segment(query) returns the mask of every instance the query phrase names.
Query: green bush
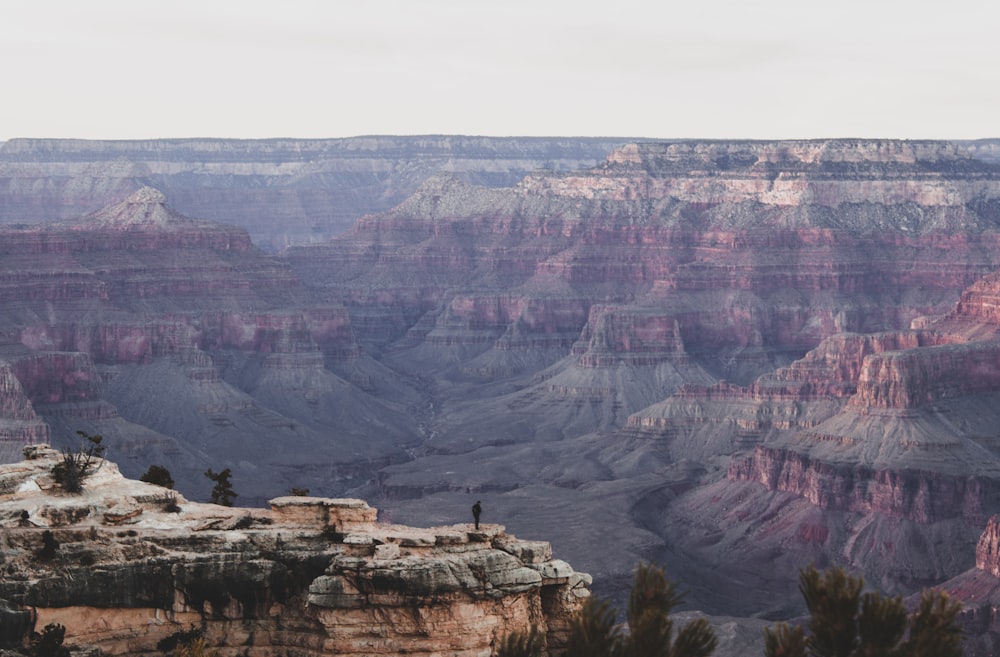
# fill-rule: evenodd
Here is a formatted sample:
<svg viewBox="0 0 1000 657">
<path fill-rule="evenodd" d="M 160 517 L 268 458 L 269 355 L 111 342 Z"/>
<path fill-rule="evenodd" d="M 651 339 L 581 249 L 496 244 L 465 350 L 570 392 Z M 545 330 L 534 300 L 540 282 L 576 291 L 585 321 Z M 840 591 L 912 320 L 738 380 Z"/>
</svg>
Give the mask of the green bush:
<svg viewBox="0 0 1000 657">
<path fill-rule="evenodd" d="M 153 464 L 149 466 L 146 472 L 140 477 L 140 481 L 170 489 L 174 487 L 174 481 L 168 469 L 162 466 Z"/>
<path fill-rule="evenodd" d="M 704 619 L 692 620 L 674 633 L 674 623 L 670 616 L 674 608 L 682 602 L 682 596 L 660 567 L 645 564 L 639 566 L 634 574 L 627 613 L 629 630 L 627 634 L 620 631 L 616 623 L 616 615 L 606 602 L 593 597 L 586 601 L 580 613 L 572 622 L 567 645 L 567 654 L 576 657 L 709 657 L 718 643 L 714 632 Z"/>
<path fill-rule="evenodd" d="M 64 451 L 62 460 L 53 467 L 52 473 L 55 480 L 66 492 L 77 494 L 83 491 L 83 482 L 85 478 L 100 469 L 104 462 L 103 458 L 106 448 L 100 444 L 103 439 L 101 435 L 90 435 L 82 431 L 77 431 L 78 435 L 85 440 L 77 451 Z"/>
</svg>

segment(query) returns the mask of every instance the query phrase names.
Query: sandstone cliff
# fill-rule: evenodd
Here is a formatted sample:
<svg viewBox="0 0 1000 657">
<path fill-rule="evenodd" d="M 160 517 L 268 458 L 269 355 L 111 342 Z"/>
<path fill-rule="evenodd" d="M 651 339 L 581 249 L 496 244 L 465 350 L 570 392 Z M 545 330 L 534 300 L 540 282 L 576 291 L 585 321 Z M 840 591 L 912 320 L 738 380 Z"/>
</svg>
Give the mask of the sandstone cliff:
<svg viewBox="0 0 1000 657">
<path fill-rule="evenodd" d="M 547 542 L 517 540 L 498 525 L 460 525 L 423 529 L 377 522 L 377 511 L 361 500 L 295 497 L 273 498 L 269 509 L 236 509 L 193 503 L 167 489 L 124 479 L 110 461 L 86 480 L 82 495 L 65 494 L 53 483 L 51 471 L 62 455 L 41 445 L 25 451 L 29 460 L 0 467 L 0 522 L 2 530 L 4 579 L 0 580 L 0 604 L 10 610 L 0 617 L 0 635 L 8 642 L 52 622 L 65 625 L 67 644 L 96 646 L 109 655 L 154 655 L 198 634 L 223 655 L 255 654 L 348 655 L 488 655 L 507 633 L 536 625 L 545 633 L 548 654 L 561 654 L 568 621 L 589 594 L 590 578 L 553 557 Z M 59 547 L 47 556 L 41 550 L 43 531 L 51 531 Z"/>
</svg>

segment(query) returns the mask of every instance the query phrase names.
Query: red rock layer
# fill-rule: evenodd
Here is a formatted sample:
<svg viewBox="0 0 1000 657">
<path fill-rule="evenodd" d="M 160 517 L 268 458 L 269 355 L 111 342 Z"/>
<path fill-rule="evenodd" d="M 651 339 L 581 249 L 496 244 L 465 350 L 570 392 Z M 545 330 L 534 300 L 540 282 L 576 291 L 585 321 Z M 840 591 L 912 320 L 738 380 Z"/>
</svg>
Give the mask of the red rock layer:
<svg viewBox="0 0 1000 657">
<path fill-rule="evenodd" d="M 976 477 L 959 477 L 928 471 L 869 467 L 864 465 L 823 461 L 789 449 L 777 447 L 758 446 L 751 456 L 732 459 L 728 475 L 731 480 L 758 482 L 770 490 L 791 492 L 824 509 L 883 515 L 927 524 L 958 517 L 971 522 L 981 522 L 1000 499 L 1000 484 L 995 480 Z"/>
<path fill-rule="evenodd" d="M 665 361 L 686 361 L 687 357 L 677 320 L 670 316 L 654 309 L 592 306 L 587 323 L 580 334 L 580 338 L 572 348 L 572 353 L 581 367 L 588 368 L 607 367 L 618 364 L 634 366 L 650 365 Z"/>
<path fill-rule="evenodd" d="M 991 342 L 945 345 L 877 354 L 867 357 L 858 378 L 858 390 L 849 403 L 850 408 L 859 410 L 878 409 L 912 409 L 939 401 L 997 389 L 1000 385 L 1000 342 Z"/>
<path fill-rule="evenodd" d="M 976 547 L 976 567 L 991 574 L 995 577 L 1000 577 L 1000 518 L 994 514 L 990 519 Z"/>
</svg>

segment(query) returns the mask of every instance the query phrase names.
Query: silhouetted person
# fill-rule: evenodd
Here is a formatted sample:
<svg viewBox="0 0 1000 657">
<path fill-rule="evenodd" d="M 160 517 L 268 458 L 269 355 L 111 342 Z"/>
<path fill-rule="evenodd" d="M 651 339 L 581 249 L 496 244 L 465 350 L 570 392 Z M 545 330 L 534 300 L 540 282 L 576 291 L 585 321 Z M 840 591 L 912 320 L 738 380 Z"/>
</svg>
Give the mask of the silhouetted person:
<svg viewBox="0 0 1000 657">
<path fill-rule="evenodd" d="M 474 517 L 475 523 L 475 529 L 478 530 L 479 528 L 479 522 L 482 509 L 481 503 L 478 499 L 472 507 L 472 512 Z"/>
</svg>

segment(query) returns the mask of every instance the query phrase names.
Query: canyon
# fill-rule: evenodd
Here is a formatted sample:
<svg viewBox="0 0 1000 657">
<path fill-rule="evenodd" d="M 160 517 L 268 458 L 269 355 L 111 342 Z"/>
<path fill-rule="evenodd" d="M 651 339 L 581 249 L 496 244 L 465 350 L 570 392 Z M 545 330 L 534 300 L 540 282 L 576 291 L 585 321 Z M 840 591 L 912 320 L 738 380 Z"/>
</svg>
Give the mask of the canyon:
<svg viewBox="0 0 1000 657">
<path fill-rule="evenodd" d="M 146 185 L 163 191 L 180 214 L 244 227 L 257 246 L 274 252 L 290 244 L 322 241 L 349 228 L 361 215 L 388 209 L 411 194 L 424 179 L 439 172 L 450 172 L 479 185 L 500 186 L 512 184 L 536 169 L 571 170 L 595 165 L 626 139 L 509 138 L 441 136 L 368 136 L 340 139 L 280 139 L 258 140 L 193 139 L 132 140 L 14 139 L 0 143 L 0 224 L 34 223 L 77 218 L 114 204 Z"/>
<path fill-rule="evenodd" d="M 152 463 L 168 464 L 180 491 L 191 499 L 207 498 L 206 468 L 232 468 L 240 506 L 262 506 L 296 486 L 325 498 L 365 498 L 393 523 L 437 527 L 468 520 L 470 503 L 482 498 L 484 520 L 550 542 L 558 555 L 594 576 L 593 590 L 620 601 L 637 561 L 660 562 L 688 593 L 687 605 L 718 617 L 789 618 L 802 613 L 796 571 L 809 564 L 846 566 L 888 593 L 907 595 L 975 570 L 977 544 L 1000 503 L 1000 145 L 996 142 L 857 140 L 606 143 L 604 155 L 585 161 L 583 145 L 505 142 L 509 161 L 492 163 L 485 141 L 426 138 L 420 167 L 399 141 L 372 139 L 360 161 L 377 170 L 378 199 L 309 235 L 259 192 L 243 194 L 234 167 L 256 147 L 291 162 L 292 144 L 7 142 L 2 150 L 0 253 L 0 451 L 10 461 L 28 444 L 75 445 L 77 430 L 101 434 L 125 475 L 135 478 Z M 93 163 L 160 149 L 176 158 L 177 177 L 82 175 Z M 463 165 L 441 166 L 440 148 L 482 148 Z M 360 176 L 354 193 L 344 178 L 337 194 L 368 198 L 374 179 Z M 269 195 L 280 191 L 271 163 L 255 178 Z M 210 204 L 200 193 L 225 179 L 232 187 Z M 399 169 L 422 173 L 393 182 Z M 203 154 L 182 165 L 189 150 Z"/>
</svg>

